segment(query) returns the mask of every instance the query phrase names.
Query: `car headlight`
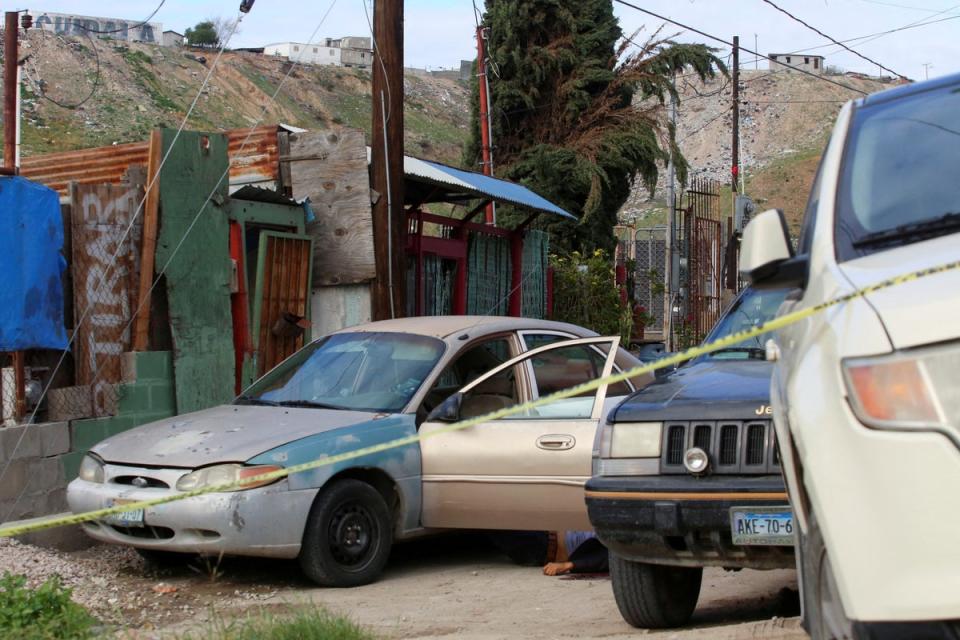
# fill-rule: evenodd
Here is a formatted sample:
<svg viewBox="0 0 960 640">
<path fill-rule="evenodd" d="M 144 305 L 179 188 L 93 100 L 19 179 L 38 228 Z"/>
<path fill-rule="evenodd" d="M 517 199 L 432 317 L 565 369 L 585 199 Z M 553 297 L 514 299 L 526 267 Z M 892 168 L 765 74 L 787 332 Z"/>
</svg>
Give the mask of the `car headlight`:
<svg viewBox="0 0 960 640">
<path fill-rule="evenodd" d="M 960 385 L 956 380 L 956 373 L 960 368 L 960 343 L 945 348 L 941 346 L 875 357 L 847 359 L 843 363 L 844 374 L 852 407 L 858 418 L 866 425 L 877 428 L 904 429 L 933 429 L 946 431 L 960 445 Z"/>
<path fill-rule="evenodd" d="M 611 429 L 610 458 L 659 458 L 661 452 L 662 422 L 629 422 L 613 424 Z"/>
<path fill-rule="evenodd" d="M 90 454 L 85 454 L 82 458 L 78 473 L 79 478 L 86 481 L 96 483 L 104 483 L 104 463 L 96 457 Z"/>
<path fill-rule="evenodd" d="M 220 485 L 235 484 L 249 478 L 280 470 L 282 467 L 271 465 L 262 465 L 252 466 L 232 463 L 200 468 L 184 475 L 177 482 L 176 489 L 180 491 L 190 491 Z M 263 486 L 276 482 L 280 478 L 274 478 L 247 483 L 227 491 L 241 491 Z"/>
</svg>

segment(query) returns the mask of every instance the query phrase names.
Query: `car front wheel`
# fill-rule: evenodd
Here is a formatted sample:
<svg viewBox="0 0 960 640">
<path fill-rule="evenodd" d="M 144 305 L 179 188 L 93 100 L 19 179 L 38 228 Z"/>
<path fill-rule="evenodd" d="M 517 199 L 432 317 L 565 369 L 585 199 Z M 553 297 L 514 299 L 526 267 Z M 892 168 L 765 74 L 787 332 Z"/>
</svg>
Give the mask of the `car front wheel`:
<svg viewBox="0 0 960 640">
<path fill-rule="evenodd" d="M 702 580 L 702 568 L 666 566 L 630 561 L 610 553 L 610 572 L 615 599 L 622 616 L 631 625 L 638 628 L 666 628 L 680 626 L 689 621 L 696 607 Z"/>
<path fill-rule="evenodd" d="M 367 584 L 378 578 L 388 559 L 393 539 L 391 512 L 382 496 L 372 485 L 356 480 L 348 479 L 336 482 L 321 492 L 313 504 L 305 529 L 299 559 L 302 570 L 312 580 L 321 586 L 349 587 Z"/>
</svg>

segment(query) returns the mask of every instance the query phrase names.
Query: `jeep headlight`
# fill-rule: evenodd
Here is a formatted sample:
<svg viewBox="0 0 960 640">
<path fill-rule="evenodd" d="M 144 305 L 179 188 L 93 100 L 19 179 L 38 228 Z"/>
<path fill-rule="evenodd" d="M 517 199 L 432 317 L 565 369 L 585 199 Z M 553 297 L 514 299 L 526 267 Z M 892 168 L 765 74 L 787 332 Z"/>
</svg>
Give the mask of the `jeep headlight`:
<svg viewBox="0 0 960 640">
<path fill-rule="evenodd" d="M 612 424 L 609 458 L 659 458 L 661 453 L 662 422 L 628 422 Z"/>
<path fill-rule="evenodd" d="M 232 463 L 218 465 L 197 469 L 182 476 L 176 484 L 176 489 L 180 491 L 189 491 L 222 485 L 235 485 L 246 479 L 277 471 L 283 467 L 272 465 L 263 465 L 251 466 Z M 280 478 L 261 479 L 227 489 L 222 491 L 241 491 L 263 486 L 276 482 Z"/>
<path fill-rule="evenodd" d="M 78 473 L 79 478 L 88 482 L 97 483 L 104 483 L 104 463 L 98 458 L 91 454 L 85 454 L 82 458 Z"/>
<path fill-rule="evenodd" d="M 875 428 L 933 430 L 947 431 L 952 438 L 960 444 L 960 384 L 956 379 L 956 373 L 960 368 L 960 343 L 944 347 L 940 346 L 874 357 L 848 359 L 843 362 L 844 375 L 853 410 L 862 423 Z"/>
</svg>

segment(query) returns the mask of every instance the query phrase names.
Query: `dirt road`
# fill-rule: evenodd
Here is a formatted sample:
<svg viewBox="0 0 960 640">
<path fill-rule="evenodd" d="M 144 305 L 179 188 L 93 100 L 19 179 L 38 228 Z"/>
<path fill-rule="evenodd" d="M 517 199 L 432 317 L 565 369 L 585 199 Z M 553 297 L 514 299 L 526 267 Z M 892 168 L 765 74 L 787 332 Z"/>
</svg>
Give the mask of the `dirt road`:
<svg viewBox="0 0 960 640">
<path fill-rule="evenodd" d="M 475 640 L 495 638 L 632 638 L 638 635 L 679 639 L 698 638 L 741 640 L 748 638 L 807 638 L 799 626 L 795 573 L 791 571 L 762 572 L 709 570 L 705 575 L 700 604 L 691 627 L 655 633 L 631 628 L 622 620 L 615 605 L 609 578 L 580 579 L 545 577 L 538 568 L 518 567 L 475 537 L 466 536 L 445 540 L 425 540 L 396 548 L 383 579 L 372 585 L 351 589 L 316 589 L 298 575 L 295 564 L 233 561 L 223 565 L 224 577 L 213 584 L 184 573 L 165 578 L 168 583 L 180 586 L 183 593 L 203 591 L 231 593 L 235 585 L 245 589 L 255 584 L 271 590 L 269 597 L 258 599 L 256 605 L 279 611 L 290 605 L 311 602 L 347 616 L 385 638 L 465 638 Z M 227 617 L 249 613 L 252 603 L 247 599 L 219 598 L 216 605 L 218 614 Z"/>
<path fill-rule="evenodd" d="M 581 579 L 545 577 L 537 567 L 517 567 L 492 547 L 485 536 L 468 534 L 403 543 L 395 548 L 383 578 L 372 585 L 351 589 L 320 589 L 303 577 L 296 562 L 236 558 L 159 568 L 148 566 L 129 548 L 98 545 L 80 552 L 61 553 L 6 541 L 0 548 L 0 568 L 28 575 L 35 585 L 56 572 L 74 589 L 74 596 L 126 640 L 166 639 L 186 630 L 201 638 L 214 616 L 226 621 L 262 610 L 279 612 L 310 601 L 348 617 L 384 638 L 464 638 L 475 640 L 494 638 L 632 638 L 639 635 L 683 639 L 806 638 L 799 626 L 795 575 L 793 571 L 756 572 L 711 570 L 705 573 L 699 607 L 689 628 L 656 633 L 631 628 L 619 616 L 608 577 Z"/>
</svg>

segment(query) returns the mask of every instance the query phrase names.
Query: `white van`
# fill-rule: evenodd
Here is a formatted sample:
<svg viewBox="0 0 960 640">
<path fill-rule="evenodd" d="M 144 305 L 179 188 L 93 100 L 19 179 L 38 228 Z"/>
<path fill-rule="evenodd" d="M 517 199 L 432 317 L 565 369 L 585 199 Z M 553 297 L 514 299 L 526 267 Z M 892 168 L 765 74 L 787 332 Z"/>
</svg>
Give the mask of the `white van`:
<svg viewBox="0 0 960 640">
<path fill-rule="evenodd" d="M 778 360 L 771 382 L 771 397 L 785 480 L 799 527 L 797 560 L 801 583 L 804 625 L 813 638 L 960 637 L 960 271 L 952 269 L 903 283 L 831 307 L 778 332 L 768 349 L 768 358 Z M 739 270 L 756 287 L 794 287 L 780 313 L 811 307 L 890 278 L 960 260 L 960 74 L 941 79 L 899 87 L 846 104 L 840 114 L 811 191 L 797 251 L 793 251 L 782 212 L 770 210 L 754 219 L 745 230 Z"/>
</svg>

